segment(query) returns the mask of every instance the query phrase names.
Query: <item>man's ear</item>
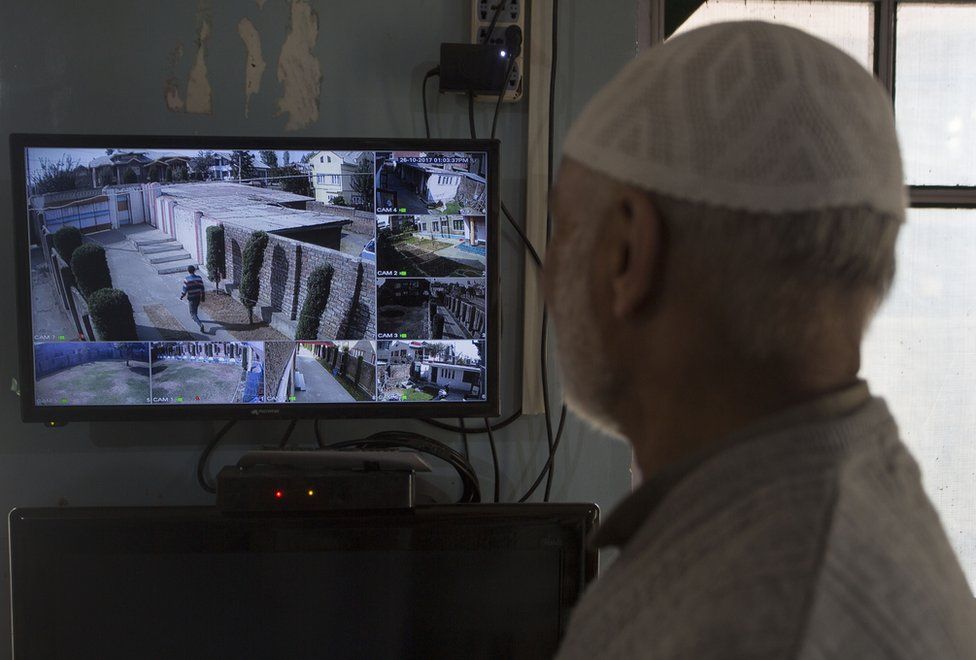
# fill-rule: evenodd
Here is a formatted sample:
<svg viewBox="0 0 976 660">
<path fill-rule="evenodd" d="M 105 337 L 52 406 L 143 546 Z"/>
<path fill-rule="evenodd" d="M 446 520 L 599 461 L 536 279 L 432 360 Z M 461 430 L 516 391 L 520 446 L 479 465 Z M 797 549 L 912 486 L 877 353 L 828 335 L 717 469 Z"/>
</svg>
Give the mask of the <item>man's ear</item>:
<svg viewBox="0 0 976 660">
<path fill-rule="evenodd" d="M 660 218 L 647 192 L 627 186 L 622 193 L 619 244 L 620 254 L 617 260 L 612 282 L 613 299 L 612 310 L 615 318 L 622 319 L 635 315 L 650 303 L 654 293 L 660 286 L 661 261 L 663 256 L 662 242 L 663 230 Z"/>
</svg>

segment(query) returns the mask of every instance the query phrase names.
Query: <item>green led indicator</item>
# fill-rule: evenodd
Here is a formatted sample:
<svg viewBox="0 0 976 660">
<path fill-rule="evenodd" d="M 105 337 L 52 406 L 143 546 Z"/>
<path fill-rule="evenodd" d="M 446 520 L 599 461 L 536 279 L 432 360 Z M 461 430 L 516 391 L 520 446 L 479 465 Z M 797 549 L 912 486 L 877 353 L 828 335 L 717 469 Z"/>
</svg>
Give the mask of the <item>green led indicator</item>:
<svg viewBox="0 0 976 660">
<path fill-rule="evenodd" d="M 405 333 L 401 333 L 400 336 L 401 339 L 403 339 L 407 338 L 407 334 Z"/>
<path fill-rule="evenodd" d="M 179 402 L 183 402 L 183 400 L 184 400 L 182 396 L 178 396 L 177 398 L 176 396 L 176 401 Z"/>
<path fill-rule="evenodd" d="M 399 210 L 400 213 L 405 213 L 407 212 L 407 208 L 406 207 L 403 207 L 399 208 Z"/>
<path fill-rule="evenodd" d="M 59 335 L 59 340 L 63 341 L 66 340 L 66 336 L 64 335 Z"/>
<path fill-rule="evenodd" d="M 297 397 L 295 396 L 290 396 L 289 399 L 289 401 L 296 401 L 297 399 Z"/>
<path fill-rule="evenodd" d="M 66 404 L 68 403 L 68 399 L 64 398 L 60 400 L 62 404 Z"/>
<path fill-rule="evenodd" d="M 407 275 L 407 271 L 403 270 L 405 271 L 400 271 L 399 274 L 401 276 L 405 276 Z"/>
</svg>

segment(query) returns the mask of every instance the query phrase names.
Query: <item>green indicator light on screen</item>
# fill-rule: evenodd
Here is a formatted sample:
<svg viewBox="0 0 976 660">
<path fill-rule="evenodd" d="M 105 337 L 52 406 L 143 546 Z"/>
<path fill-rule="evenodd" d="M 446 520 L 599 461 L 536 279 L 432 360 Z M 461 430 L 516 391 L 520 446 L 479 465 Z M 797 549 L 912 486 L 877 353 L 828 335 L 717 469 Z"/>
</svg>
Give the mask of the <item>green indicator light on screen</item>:
<svg viewBox="0 0 976 660">
<path fill-rule="evenodd" d="M 400 271 L 399 274 L 401 276 L 405 276 L 407 275 L 407 271 Z"/>
<path fill-rule="evenodd" d="M 58 339 L 64 341 L 66 338 L 66 336 L 64 335 L 60 335 Z"/>
<path fill-rule="evenodd" d="M 183 400 L 184 400 L 182 396 L 178 397 L 176 397 L 176 401 L 179 402 L 183 402 Z"/>
<path fill-rule="evenodd" d="M 289 399 L 291 401 L 296 401 L 297 399 L 297 397 L 295 396 L 290 396 Z"/>
<path fill-rule="evenodd" d="M 64 398 L 65 399 L 61 399 L 61 403 L 63 404 L 67 404 L 68 403 L 68 399 Z"/>
<path fill-rule="evenodd" d="M 403 339 L 407 338 L 407 334 L 405 333 L 401 333 L 400 336 L 401 339 Z"/>
<path fill-rule="evenodd" d="M 400 213 L 406 213 L 407 210 L 406 207 L 401 207 L 399 210 Z"/>
</svg>

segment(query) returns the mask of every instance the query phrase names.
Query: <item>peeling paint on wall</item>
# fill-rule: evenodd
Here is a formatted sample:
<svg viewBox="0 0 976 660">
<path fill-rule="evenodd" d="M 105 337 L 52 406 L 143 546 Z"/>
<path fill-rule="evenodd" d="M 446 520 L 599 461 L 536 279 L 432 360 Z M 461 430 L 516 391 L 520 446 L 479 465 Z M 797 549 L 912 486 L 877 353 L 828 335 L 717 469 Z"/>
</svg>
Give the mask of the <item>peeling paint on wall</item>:
<svg viewBox="0 0 976 660">
<path fill-rule="evenodd" d="M 179 81 L 175 72 L 177 66 L 183 55 L 183 48 L 181 43 L 171 51 L 169 59 L 169 68 L 170 74 L 167 78 L 164 84 L 164 95 L 167 108 L 171 111 L 180 112 L 184 110 L 184 102 L 179 87 Z"/>
<path fill-rule="evenodd" d="M 244 118 L 248 118 L 250 97 L 259 92 L 262 77 L 267 65 L 262 56 L 260 36 L 250 19 L 244 18 L 238 23 L 238 33 L 244 42 L 247 51 L 245 67 L 245 93 Z"/>
<path fill-rule="evenodd" d="M 206 60 L 206 51 L 211 29 L 211 14 L 209 0 L 201 0 L 197 14 L 198 34 L 195 41 L 197 48 L 196 56 L 188 77 L 184 95 L 180 78 L 176 72 L 184 53 L 183 44 L 179 44 L 170 52 L 168 65 L 169 73 L 164 82 L 164 97 L 167 109 L 173 112 L 185 112 L 199 114 L 212 114 L 212 90 L 209 81 Z"/>
<path fill-rule="evenodd" d="M 317 40 L 318 30 L 318 15 L 305 0 L 291 0 L 291 25 L 278 59 L 277 78 L 283 84 L 284 92 L 278 103 L 278 115 L 288 113 L 285 130 L 297 130 L 308 126 L 317 120 L 319 115 L 319 98 L 321 82 L 321 72 L 319 63 L 312 51 Z"/>
<path fill-rule="evenodd" d="M 206 48 L 210 33 L 210 18 L 206 16 L 201 23 L 197 40 L 197 53 L 195 62 L 189 74 L 186 96 L 186 112 L 200 114 L 212 114 L 212 90 L 208 78 L 206 59 Z"/>
</svg>

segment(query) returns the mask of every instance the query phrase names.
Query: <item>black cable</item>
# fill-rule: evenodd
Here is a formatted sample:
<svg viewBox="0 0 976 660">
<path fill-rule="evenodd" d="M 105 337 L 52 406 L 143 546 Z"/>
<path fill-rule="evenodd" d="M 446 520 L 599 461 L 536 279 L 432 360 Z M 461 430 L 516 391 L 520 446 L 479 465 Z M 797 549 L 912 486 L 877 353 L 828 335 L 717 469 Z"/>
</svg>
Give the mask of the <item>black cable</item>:
<svg viewBox="0 0 976 660">
<path fill-rule="evenodd" d="M 505 94 L 507 90 L 508 81 L 515 63 L 515 54 L 512 52 L 508 52 L 508 61 L 503 81 L 496 100 L 491 127 L 490 139 L 494 139 L 496 134 L 497 122 L 500 113 L 500 109 Z"/>
<path fill-rule="evenodd" d="M 461 438 L 465 456 L 470 463 L 470 449 L 468 441 L 468 436 L 467 432 L 465 428 L 463 417 L 459 417 L 458 419 Z"/>
<path fill-rule="evenodd" d="M 204 449 L 198 460 L 196 473 L 198 482 L 202 489 L 207 493 L 216 494 L 216 487 L 210 484 L 207 479 L 205 473 L 207 465 L 207 461 L 219 442 L 235 424 L 237 420 L 231 420 L 226 423 L 217 433 Z"/>
<path fill-rule="evenodd" d="M 319 427 L 319 419 L 315 418 L 313 421 L 313 428 L 317 446 L 321 449 L 325 447 Z"/>
<path fill-rule="evenodd" d="M 500 204 L 502 212 L 509 221 L 511 225 L 517 232 L 531 256 L 533 260 L 539 268 L 542 268 L 542 261 L 537 251 L 520 226 L 515 221 L 511 213 L 503 201 Z"/>
<path fill-rule="evenodd" d="M 502 10 L 508 3 L 508 0 L 500 0 L 496 6 L 495 11 L 485 34 L 485 38 L 483 43 L 489 43 L 492 33 Z"/>
<path fill-rule="evenodd" d="M 345 449 L 362 448 L 383 449 L 404 448 L 431 455 L 447 462 L 457 471 L 462 483 L 462 494 L 458 503 L 476 503 L 481 501 L 480 487 L 475 471 L 463 455 L 443 443 L 424 435 L 403 431 L 385 431 L 376 433 L 362 439 L 335 443 L 328 445 L 328 449 Z"/>
<path fill-rule="evenodd" d="M 474 117 L 474 92 L 469 90 L 468 95 L 468 105 L 469 125 L 470 139 L 477 139 Z"/>
<path fill-rule="evenodd" d="M 422 85 L 422 98 L 424 122 L 426 135 L 427 139 L 430 139 L 431 135 L 429 123 L 427 101 L 426 90 L 426 86 L 429 79 L 435 76 L 439 76 L 439 67 L 435 67 L 427 72 L 424 77 Z"/>
<path fill-rule="evenodd" d="M 425 418 L 418 420 L 424 423 L 443 430 L 460 433 L 461 429 L 459 426 L 454 426 L 432 419 Z M 491 426 L 491 430 L 496 431 L 500 430 L 511 424 L 522 416 L 522 411 L 520 407 L 519 409 L 507 418 Z M 482 434 L 488 432 L 488 427 L 482 428 L 465 428 L 469 434 Z"/>
<path fill-rule="evenodd" d="M 496 503 L 500 502 L 500 474 L 497 448 L 491 426 L 488 421 L 488 418 L 484 418 L 485 426 L 488 435 L 492 458 L 494 482 L 493 491 L 493 501 Z"/>
<path fill-rule="evenodd" d="M 555 445 L 552 426 L 549 394 L 547 353 L 548 317 L 547 307 L 543 305 L 541 329 L 541 370 L 542 392 L 544 406 L 547 440 L 550 455 L 548 463 L 549 465 L 543 501 L 548 502 L 550 496 L 554 470 Z"/>
<path fill-rule="evenodd" d="M 554 460 L 556 450 L 558 448 L 563 432 L 567 409 L 564 403 L 561 408 L 561 415 L 555 438 L 553 449 L 549 454 L 548 458 L 546 463 L 533 483 L 523 496 L 519 499 L 519 503 L 524 503 L 532 496 L 548 473 L 551 465 Z"/>
<path fill-rule="evenodd" d="M 291 420 L 285 432 L 281 438 L 278 444 L 278 448 L 284 448 L 287 444 L 293 432 L 298 420 L 296 419 Z"/>
</svg>

